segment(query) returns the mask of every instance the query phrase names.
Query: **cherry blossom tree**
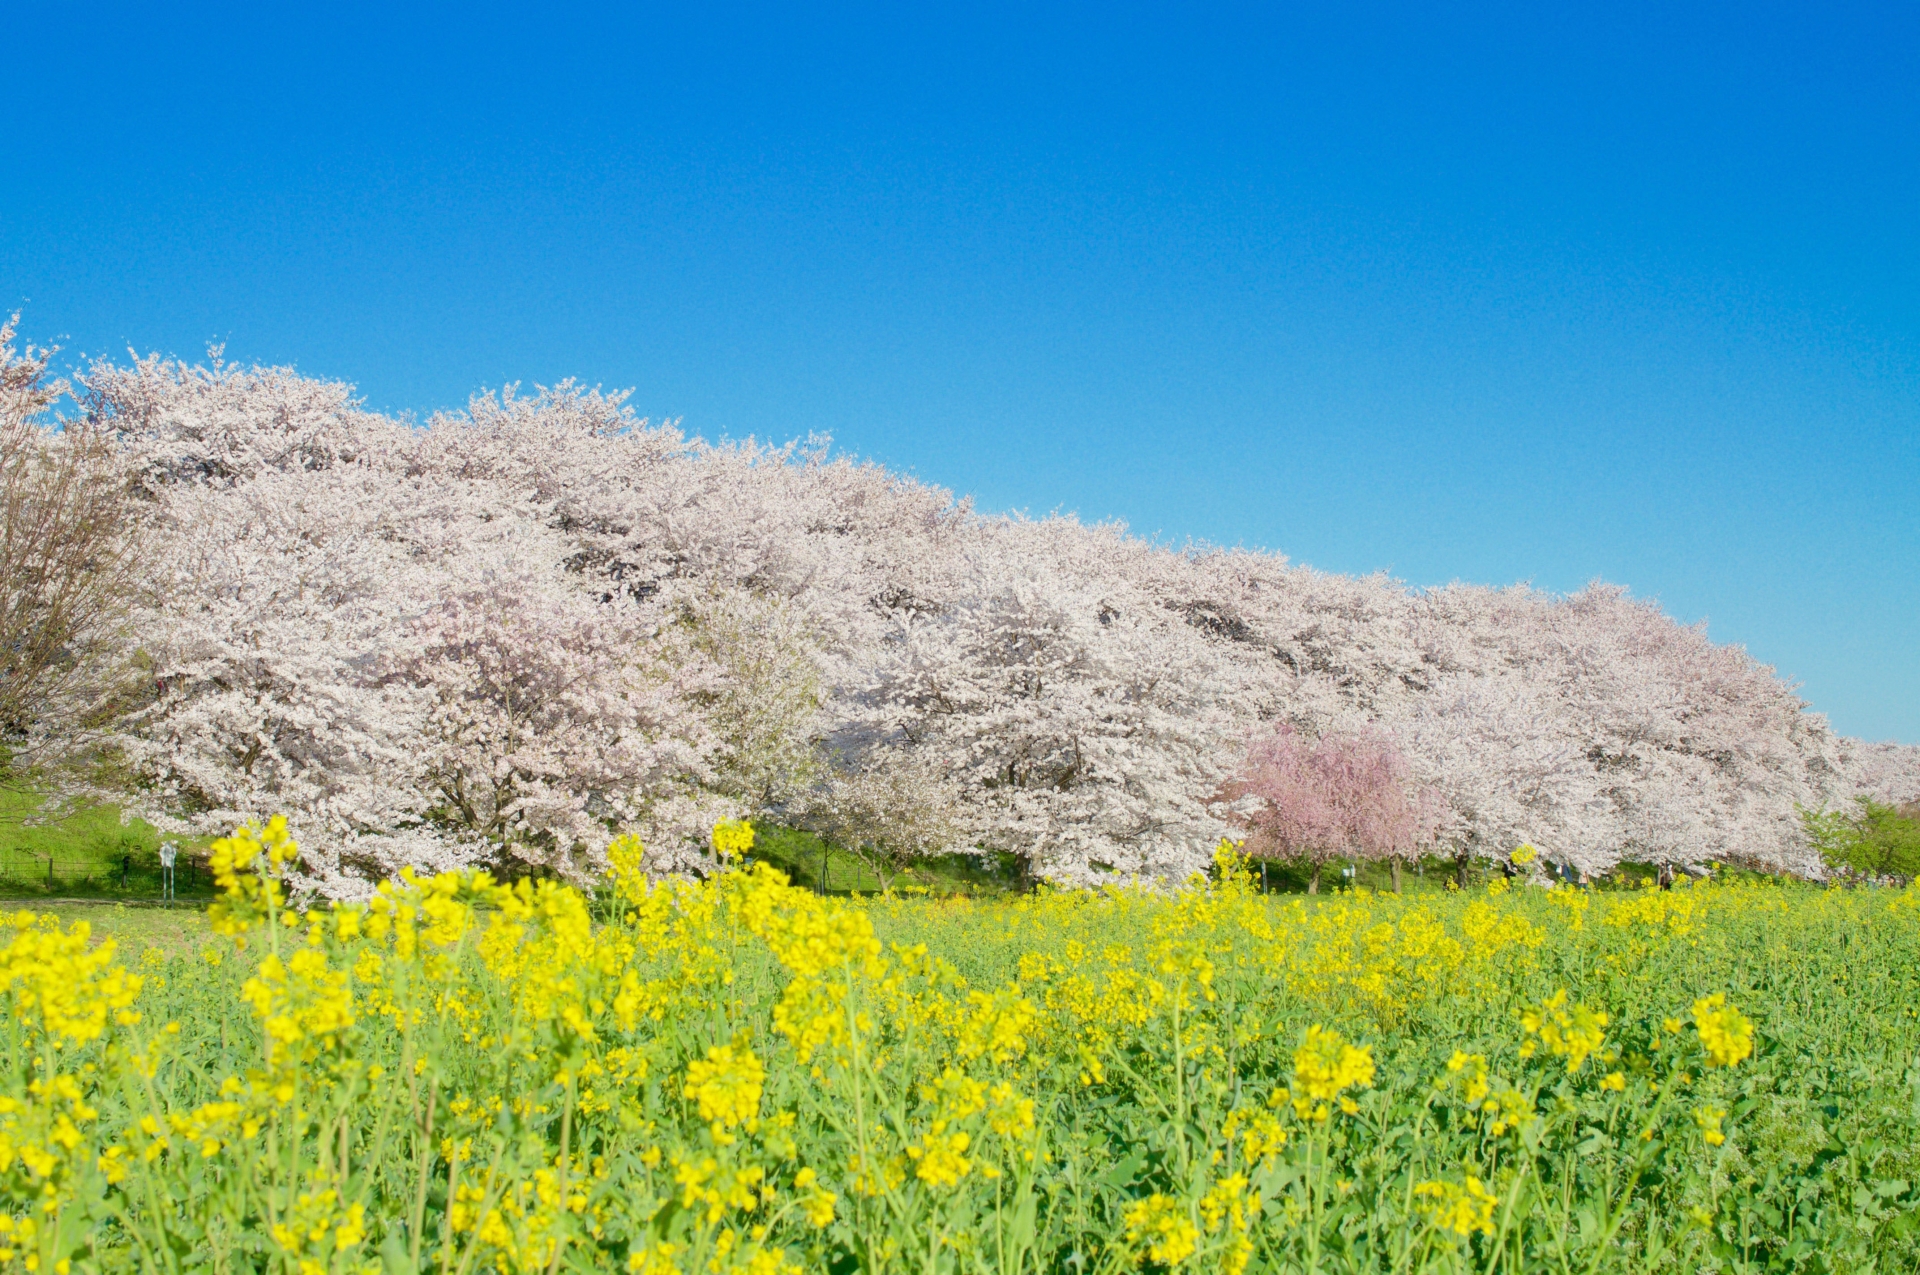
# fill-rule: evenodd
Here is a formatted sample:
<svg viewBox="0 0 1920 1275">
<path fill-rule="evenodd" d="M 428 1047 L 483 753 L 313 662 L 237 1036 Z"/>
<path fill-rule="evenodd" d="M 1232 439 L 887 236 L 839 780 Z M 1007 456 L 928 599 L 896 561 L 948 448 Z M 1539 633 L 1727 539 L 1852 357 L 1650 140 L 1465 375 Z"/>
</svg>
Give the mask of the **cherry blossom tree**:
<svg viewBox="0 0 1920 1275">
<path fill-rule="evenodd" d="M 716 817 L 823 818 L 822 793 L 917 833 L 867 837 L 910 853 L 961 846 L 1007 852 L 1056 883 L 1178 882 L 1204 867 L 1232 812 L 1213 801 L 1247 759 L 1248 734 L 1287 721 L 1305 738 L 1392 739 L 1397 783 L 1432 800 L 1439 844 L 1455 855 L 1503 857 L 1523 841 L 1576 871 L 1600 871 L 1624 856 L 1679 866 L 1716 858 L 1820 874 L 1796 811 L 1835 806 L 1861 791 L 1895 802 L 1920 792 L 1920 750 L 1842 740 L 1770 668 L 1608 585 L 1561 597 L 1525 588 L 1410 589 L 1391 579 L 1316 573 L 1271 554 L 1151 544 L 1114 525 L 984 515 L 946 491 L 831 452 L 825 441 L 709 443 L 635 417 L 622 396 L 568 382 L 523 394 L 513 386 L 416 425 L 366 411 L 346 385 L 219 361 L 198 365 L 157 358 L 91 366 L 77 381 L 88 422 L 133 478 L 149 562 L 122 644 L 143 668 L 140 695 L 120 703 L 109 741 L 133 778 L 135 807 L 190 831 L 285 810 L 300 822 L 312 888 L 347 895 L 399 867 L 501 862 L 516 871 L 591 872 L 613 835 L 639 833 L 657 873 L 706 870 L 706 829 Z"/>
<path fill-rule="evenodd" d="M 1250 852 L 1259 856 L 1306 861 L 1310 866 L 1309 893 L 1318 893 L 1323 866 L 1338 857 L 1391 861 L 1395 891 L 1400 889 L 1400 861 L 1432 838 L 1440 823 L 1437 803 L 1414 783 L 1409 766 L 1391 740 L 1371 728 L 1310 739 L 1286 722 L 1276 728 L 1256 733 L 1249 742 L 1243 771 L 1222 789 L 1225 801 L 1243 806 Z"/>
<path fill-rule="evenodd" d="M 653 797 L 697 789 L 711 779 L 711 740 L 673 698 L 697 691 L 705 670 L 684 651 L 678 664 L 648 662 L 648 644 L 635 643 L 624 609 L 505 572 L 488 587 L 446 598 L 407 625 L 388 676 L 430 695 L 422 762 L 430 789 L 429 819 L 458 835 L 493 848 L 498 866 L 510 868 L 515 860 L 585 876 L 608 830 L 642 823 Z"/>
<path fill-rule="evenodd" d="M 866 769 L 828 772 L 813 789 L 800 796 L 783 811 L 796 823 L 854 854 L 875 876 L 884 892 L 890 893 L 899 876 L 920 859 L 968 848 L 954 784 L 897 754 L 882 753 Z"/>
<path fill-rule="evenodd" d="M 1920 802 L 1920 748 L 1889 742 L 1872 743 L 1856 740 L 1842 741 L 1843 764 L 1853 783 L 1855 794 L 1889 805 L 1912 805 Z"/>
<path fill-rule="evenodd" d="M 134 519 L 124 469 L 102 433 L 84 420 L 61 421 L 51 413 L 70 391 L 67 382 L 48 375 L 54 350 L 15 347 L 19 315 L 0 320 L 0 781 L 33 786 L 48 782 L 47 767 L 86 766 L 96 729 L 130 688 L 122 622 L 140 580 Z"/>
</svg>

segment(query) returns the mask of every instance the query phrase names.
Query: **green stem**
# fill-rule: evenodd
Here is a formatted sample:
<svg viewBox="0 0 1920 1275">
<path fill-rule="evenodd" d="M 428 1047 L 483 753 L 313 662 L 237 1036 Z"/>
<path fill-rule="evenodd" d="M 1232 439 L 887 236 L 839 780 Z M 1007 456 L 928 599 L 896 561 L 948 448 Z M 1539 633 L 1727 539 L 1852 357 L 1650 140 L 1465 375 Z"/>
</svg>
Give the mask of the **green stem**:
<svg viewBox="0 0 1920 1275">
<path fill-rule="evenodd" d="M 1171 1017 L 1176 1118 L 1175 1127 L 1183 1184 L 1190 1169 L 1190 1157 L 1187 1139 L 1186 1099 L 1184 1085 L 1184 1060 L 1181 1042 L 1180 1017 L 1180 1001 L 1185 985 L 1184 978 L 1175 988 L 1172 1000 Z"/>
<path fill-rule="evenodd" d="M 1308 1139 L 1308 1183 L 1310 1203 L 1308 1245 L 1309 1249 L 1308 1272 L 1312 1275 L 1317 1272 L 1320 1247 L 1321 1180 L 1324 1174 L 1325 1155 L 1314 1156 L 1319 1135 L 1310 1133 Z"/>
<path fill-rule="evenodd" d="M 432 1133 L 437 1100 L 438 1079 L 437 1074 L 430 1086 L 424 1124 L 416 1126 L 419 1147 L 417 1157 L 417 1180 L 416 1193 L 409 1219 L 410 1259 L 413 1270 L 418 1271 L 423 1226 L 432 1156 Z"/>
<path fill-rule="evenodd" d="M 487 1174 L 488 1187 L 476 1216 L 483 1219 L 499 1201 L 506 1187 L 498 1172 L 500 1160 L 505 1154 L 505 1144 L 498 1144 Z M 456 1270 L 456 1275 L 466 1275 L 469 1266 L 480 1249 L 481 1243 L 477 1234 L 479 1227 L 475 1226 L 476 1234 Z"/>
<path fill-rule="evenodd" d="M 443 1213 L 441 1229 L 440 1264 L 441 1275 L 448 1275 L 448 1267 L 454 1250 L 452 1226 L 457 1193 L 460 1162 L 460 1144 L 456 1138 L 449 1161 L 446 1206 Z"/>
<path fill-rule="evenodd" d="M 142 1181 L 147 1191 L 149 1205 L 159 1237 L 157 1247 L 165 1255 L 167 1269 L 172 1272 L 178 1272 L 178 1260 L 167 1240 L 166 1215 L 151 1170 L 151 1165 L 142 1158 L 141 1170 Z M 162 1137 L 170 1137 L 170 1124 L 150 1077 L 142 1075 L 142 1086 L 148 1102 L 148 1113 L 162 1132 Z M 154 1058 L 156 1048 L 149 1039 L 147 1053 L 150 1060 Z"/>
<path fill-rule="evenodd" d="M 555 1275 L 565 1246 L 570 1164 L 570 1144 L 571 1122 L 575 1100 L 575 1076 L 570 1069 L 566 1074 L 566 1098 L 563 1110 L 559 1172 L 558 1179 L 559 1211 L 555 1219 L 556 1228 L 561 1232 L 554 1237 L 554 1250 L 547 1269 L 547 1275 Z"/>
</svg>

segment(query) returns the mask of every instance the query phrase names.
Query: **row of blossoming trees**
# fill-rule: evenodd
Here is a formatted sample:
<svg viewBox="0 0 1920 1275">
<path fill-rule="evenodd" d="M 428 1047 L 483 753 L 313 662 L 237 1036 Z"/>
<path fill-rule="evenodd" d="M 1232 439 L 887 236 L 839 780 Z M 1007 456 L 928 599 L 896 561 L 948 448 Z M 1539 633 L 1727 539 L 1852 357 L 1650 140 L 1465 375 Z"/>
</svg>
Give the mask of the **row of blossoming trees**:
<svg viewBox="0 0 1920 1275">
<path fill-rule="evenodd" d="M 1718 858 L 1814 871 L 1796 812 L 1867 791 L 1899 801 L 1920 785 L 1918 751 L 1838 739 L 1771 669 L 1607 585 L 1568 596 L 1457 585 L 1424 591 L 1293 567 L 1274 554 L 1161 546 L 1074 519 L 983 516 L 945 491 L 818 449 L 706 443 L 633 417 L 619 397 L 566 384 L 526 397 L 509 390 L 418 425 L 363 411 L 347 386 L 277 370 L 154 359 L 86 369 L 68 406 L 76 437 L 110 438 L 143 562 L 94 711 L 27 723 L 16 735 L 47 738 L 84 715 L 95 776 L 104 757 L 143 811 L 198 830 L 284 810 L 298 821 L 314 886 L 347 895 L 406 864 L 437 869 L 480 860 L 584 874 L 622 831 L 643 835 L 659 872 L 701 867 L 707 827 L 724 815 L 766 815 L 904 854 L 973 847 L 1016 854 L 1038 875 L 1065 882 L 1183 877 L 1248 817 L 1265 845 L 1352 848 L 1274 820 L 1355 817 L 1260 796 L 1313 781 L 1313 766 L 1350 765 L 1347 781 L 1411 794 L 1365 842 L 1399 853 L 1421 840 L 1460 855 L 1502 855 L 1524 841 L 1574 868 Z M 1341 759 L 1317 741 L 1362 740 Z"/>
</svg>

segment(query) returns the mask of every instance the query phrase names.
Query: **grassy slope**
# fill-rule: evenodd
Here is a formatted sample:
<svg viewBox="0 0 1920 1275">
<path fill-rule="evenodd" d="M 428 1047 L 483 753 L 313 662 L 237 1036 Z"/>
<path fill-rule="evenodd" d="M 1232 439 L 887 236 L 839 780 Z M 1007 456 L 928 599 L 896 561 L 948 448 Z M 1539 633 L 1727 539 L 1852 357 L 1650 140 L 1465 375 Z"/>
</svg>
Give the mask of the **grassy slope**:
<svg viewBox="0 0 1920 1275">
<path fill-rule="evenodd" d="M 29 822 L 38 815 L 43 798 L 38 794 L 0 788 L 0 897 L 125 897 L 133 900 L 159 897 L 158 863 L 159 831 L 141 819 L 123 820 L 118 806 L 96 805 L 47 823 Z M 182 872 L 175 881 L 179 893 L 209 893 L 202 873 L 195 889 L 190 887 L 188 875 Z M 48 861 L 52 861 L 54 884 L 48 885 Z"/>
</svg>

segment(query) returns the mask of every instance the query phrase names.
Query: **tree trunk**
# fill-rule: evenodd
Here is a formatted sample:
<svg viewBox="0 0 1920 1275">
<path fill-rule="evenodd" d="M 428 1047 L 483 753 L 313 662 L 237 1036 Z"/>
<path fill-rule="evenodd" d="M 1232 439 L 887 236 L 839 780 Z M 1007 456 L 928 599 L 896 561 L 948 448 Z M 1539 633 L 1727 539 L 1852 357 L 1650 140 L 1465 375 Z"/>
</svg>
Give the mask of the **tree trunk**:
<svg viewBox="0 0 1920 1275">
<path fill-rule="evenodd" d="M 1457 868 L 1457 883 L 1460 888 L 1465 889 L 1468 883 L 1468 871 L 1471 859 L 1470 853 L 1462 851 L 1456 858 Z"/>
<path fill-rule="evenodd" d="M 1308 887 L 1308 893 L 1318 895 L 1321 877 L 1321 864 L 1317 861 L 1313 864 Z"/>
<path fill-rule="evenodd" d="M 1398 894 L 1402 893 L 1402 883 L 1401 862 L 1398 856 L 1391 856 L 1390 861 L 1393 893 Z"/>
</svg>

